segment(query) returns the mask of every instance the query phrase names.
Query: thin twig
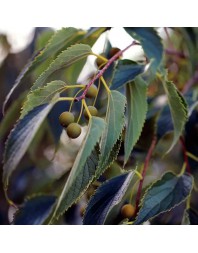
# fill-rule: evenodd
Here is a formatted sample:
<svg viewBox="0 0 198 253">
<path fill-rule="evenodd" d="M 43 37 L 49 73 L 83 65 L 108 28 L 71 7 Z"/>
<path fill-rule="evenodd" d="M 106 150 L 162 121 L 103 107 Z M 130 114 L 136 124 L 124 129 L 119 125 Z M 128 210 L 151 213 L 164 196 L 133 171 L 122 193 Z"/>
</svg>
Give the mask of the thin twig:
<svg viewBox="0 0 198 253">
<path fill-rule="evenodd" d="M 154 136 L 150 147 L 146 157 L 142 173 L 142 178 L 139 182 L 138 191 L 137 190 L 136 201 L 136 208 L 135 206 L 136 214 L 137 214 L 139 210 L 140 199 L 142 191 L 143 184 L 147 169 L 154 149 L 157 141 L 157 137 L 155 136 Z"/>
<path fill-rule="evenodd" d="M 191 173 L 190 165 L 189 164 L 187 151 L 184 138 L 181 136 L 180 138 L 180 142 L 182 147 L 183 153 L 184 161 L 186 165 L 186 171 L 189 173 Z"/>
<path fill-rule="evenodd" d="M 186 94 L 191 87 L 192 87 L 194 83 L 198 82 L 198 70 L 196 70 L 194 74 L 186 83 L 183 88 L 182 93 L 182 94 Z"/>
<path fill-rule="evenodd" d="M 84 99 L 87 92 L 89 88 L 96 80 L 100 78 L 113 62 L 119 58 L 122 54 L 132 46 L 137 45 L 139 45 L 139 43 L 135 41 L 133 41 L 130 45 L 125 48 L 126 49 L 121 50 L 115 54 L 112 58 L 110 58 L 105 66 L 100 70 L 99 71 L 97 75 L 87 84 L 85 89 L 81 96 L 75 98 L 76 102 L 77 101 Z"/>
</svg>

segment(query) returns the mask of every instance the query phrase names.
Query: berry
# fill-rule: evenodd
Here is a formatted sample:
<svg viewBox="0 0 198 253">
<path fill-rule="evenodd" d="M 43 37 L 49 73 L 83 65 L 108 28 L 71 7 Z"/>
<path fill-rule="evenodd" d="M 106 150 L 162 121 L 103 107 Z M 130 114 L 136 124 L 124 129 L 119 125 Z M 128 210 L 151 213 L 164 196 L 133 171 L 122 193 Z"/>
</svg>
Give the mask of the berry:
<svg viewBox="0 0 198 253">
<path fill-rule="evenodd" d="M 63 127 L 67 127 L 69 124 L 74 122 L 74 116 L 71 112 L 65 111 L 67 112 L 63 112 L 59 117 L 59 121 L 60 123 Z"/>
<path fill-rule="evenodd" d="M 109 52 L 109 56 L 112 57 L 117 53 L 121 50 L 120 49 L 116 47 L 112 47 Z"/>
<path fill-rule="evenodd" d="M 129 218 L 130 219 L 135 213 L 135 209 L 133 205 L 129 204 L 124 204 L 126 205 L 122 206 L 121 210 L 121 214 L 123 218 Z"/>
<path fill-rule="evenodd" d="M 87 91 L 86 96 L 88 98 L 95 98 L 97 94 L 97 87 L 95 85 L 91 85 Z"/>
<path fill-rule="evenodd" d="M 96 60 L 96 64 L 100 70 L 101 67 L 102 68 L 103 68 L 105 64 L 103 63 L 105 63 L 101 58 L 97 58 Z M 100 55 L 106 58 L 107 57 L 103 54 Z M 101 66 L 102 64 L 102 67 Z"/>
<path fill-rule="evenodd" d="M 92 116 L 97 116 L 98 112 L 98 110 L 93 106 L 88 106 L 89 111 Z M 84 110 L 84 115 L 86 119 L 90 119 L 89 118 L 88 114 L 86 110 Z"/>
<path fill-rule="evenodd" d="M 77 123 L 72 123 L 70 124 L 69 124 L 66 130 L 69 137 L 73 139 L 74 139 L 80 136 L 81 132 L 81 128 L 79 124 Z"/>
</svg>

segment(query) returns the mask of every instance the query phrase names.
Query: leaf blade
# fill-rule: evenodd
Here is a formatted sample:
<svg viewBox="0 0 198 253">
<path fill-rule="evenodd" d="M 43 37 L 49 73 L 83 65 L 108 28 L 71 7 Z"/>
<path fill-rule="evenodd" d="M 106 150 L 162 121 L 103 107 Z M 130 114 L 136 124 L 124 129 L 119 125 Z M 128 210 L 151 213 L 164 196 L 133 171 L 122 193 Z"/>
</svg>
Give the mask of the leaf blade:
<svg viewBox="0 0 198 253">
<path fill-rule="evenodd" d="M 119 92 L 114 90 L 109 94 L 109 99 L 106 118 L 107 126 L 101 140 L 101 154 L 98 168 L 96 173 L 96 177 L 99 177 L 110 164 L 116 157 L 117 151 L 120 148 L 118 144 L 116 150 L 112 152 L 115 154 L 115 157 L 111 157 L 111 152 L 114 148 L 115 147 L 117 142 L 120 138 L 124 125 L 124 114 L 126 102 L 126 97 Z M 108 161 L 110 158 L 110 163 Z"/>
<path fill-rule="evenodd" d="M 126 32 L 130 35 L 135 39 L 139 41 L 140 41 L 141 44 L 145 53 L 150 60 L 151 61 L 152 59 L 151 65 L 151 69 L 154 75 L 161 63 L 163 55 L 163 47 L 161 39 L 155 30 L 155 29 L 147 27 L 134 27 L 132 28 L 124 28 Z"/>
<path fill-rule="evenodd" d="M 143 79 L 140 78 L 136 78 L 132 84 L 127 84 L 126 88 L 127 106 L 128 120 L 126 130 L 125 140 L 124 144 L 125 146 L 125 150 L 124 165 L 127 162 L 131 152 L 134 146 L 138 140 L 142 131 L 146 118 L 147 108 L 148 110 L 147 99 L 147 86 Z"/>
<path fill-rule="evenodd" d="M 121 60 L 123 61 L 119 61 L 115 69 L 115 71 L 111 84 L 110 89 L 112 90 L 120 88 L 120 87 L 129 82 L 135 79 L 135 77 L 143 73 L 145 69 L 145 65 L 139 65 L 129 60 Z"/>
<path fill-rule="evenodd" d="M 10 176 L 15 169 L 25 153 L 39 128 L 42 123 L 49 112 L 53 106 L 53 104 L 49 104 L 49 105 L 44 104 L 44 105 L 37 107 L 34 109 L 22 119 L 17 122 L 17 123 L 10 133 L 6 142 L 5 146 L 3 166 L 3 176 L 4 188 L 7 189 L 8 185 L 8 181 Z"/>
<path fill-rule="evenodd" d="M 84 192 L 93 179 L 94 178 L 96 166 L 98 165 L 98 152 L 95 148 L 101 136 L 105 126 L 105 123 L 103 119 L 96 117 L 92 117 L 90 120 L 89 127 L 85 138 L 78 153 L 73 165 L 69 176 L 58 200 L 50 222 L 53 222 L 57 218 L 71 206 L 77 200 L 81 197 Z M 92 159 L 93 152 L 95 157 Z"/>
<path fill-rule="evenodd" d="M 159 214 L 168 211 L 182 202 L 188 197 L 192 189 L 193 185 L 193 177 L 188 174 L 184 174 L 181 176 L 177 176 L 171 172 L 168 172 L 159 180 L 151 185 L 146 192 L 142 200 L 141 208 L 135 221 L 133 225 L 138 225 Z"/>
<path fill-rule="evenodd" d="M 54 196 L 42 195 L 40 196 L 36 196 L 25 201 L 22 208 L 19 209 L 15 215 L 13 223 L 15 225 L 39 225 L 43 224 L 48 217 L 51 212 L 56 199 L 56 197 Z"/>
<path fill-rule="evenodd" d="M 61 92 L 62 91 L 66 88 L 66 86 L 65 82 L 58 80 L 54 80 L 56 81 L 53 81 L 44 86 L 45 87 L 35 89 L 35 90 L 30 92 L 27 96 L 27 98 L 23 106 L 21 113 L 21 118 L 22 118 L 30 111 L 36 107 L 45 103 L 50 103 L 53 99 L 56 94 Z"/>
<path fill-rule="evenodd" d="M 132 172 L 125 173 L 116 177 L 113 178 L 107 181 L 98 188 L 96 192 L 93 196 L 88 204 L 85 215 L 83 220 L 83 224 L 86 225 L 100 225 L 104 224 L 107 217 L 112 208 L 120 203 L 126 192 L 135 173 L 134 171 L 130 171 Z"/>
</svg>

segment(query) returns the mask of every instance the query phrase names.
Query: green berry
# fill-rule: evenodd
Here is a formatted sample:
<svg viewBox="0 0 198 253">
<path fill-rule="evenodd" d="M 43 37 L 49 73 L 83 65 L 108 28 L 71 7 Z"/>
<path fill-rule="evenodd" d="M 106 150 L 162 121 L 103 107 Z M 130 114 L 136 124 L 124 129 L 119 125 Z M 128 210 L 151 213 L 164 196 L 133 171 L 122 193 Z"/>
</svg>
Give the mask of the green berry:
<svg viewBox="0 0 198 253">
<path fill-rule="evenodd" d="M 59 121 L 60 123 L 63 127 L 67 127 L 69 124 L 74 122 L 74 116 L 71 112 L 65 111 L 67 112 L 63 112 L 59 117 Z"/>
<path fill-rule="evenodd" d="M 94 84 L 92 85 L 91 85 L 87 91 L 86 96 L 88 98 L 95 98 L 97 94 L 97 88 Z"/>
<path fill-rule="evenodd" d="M 97 58 L 96 60 L 96 64 L 100 70 L 101 67 L 102 68 L 103 68 L 105 64 L 103 63 L 105 63 L 101 58 Z M 106 58 L 107 57 L 103 54 L 100 55 Z M 102 64 L 102 67 L 101 66 Z"/>
<path fill-rule="evenodd" d="M 126 205 L 122 206 L 121 210 L 121 214 L 123 218 L 129 218 L 129 219 L 134 216 L 135 212 L 135 209 L 133 205 L 129 204 L 124 204 Z"/>
<path fill-rule="evenodd" d="M 69 124 L 66 130 L 67 131 L 67 135 L 71 138 L 74 139 L 80 136 L 81 132 L 81 128 L 79 124 L 77 123 L 73 123 Z"/>
<path fill-rule="evenodd" d="M 120 49 L 116 47 L 112 47 L 109 52 L 109 56 L 112 57 L 117 53 L 121 50 Z"/>
<path fill-rule="evenodd" d="M 97 107 L 92 106 L 88 106 L 89 111 L 92 116 L 97 116 L 98 112 L 99 111 L 95 108 Z M 84 115 L 86 119 L 90 119 L 89 118 L 88 114 L 86 110 L 84 110 Z"/>
</svg>

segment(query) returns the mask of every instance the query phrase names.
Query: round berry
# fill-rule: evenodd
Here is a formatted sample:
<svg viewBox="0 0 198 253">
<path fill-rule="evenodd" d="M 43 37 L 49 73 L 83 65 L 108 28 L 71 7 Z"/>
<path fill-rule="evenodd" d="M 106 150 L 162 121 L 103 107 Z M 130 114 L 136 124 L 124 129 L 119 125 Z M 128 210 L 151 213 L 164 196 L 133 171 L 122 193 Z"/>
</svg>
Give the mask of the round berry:
<svg viewBox="0 0 198 253">
<path fill-rule="evenodd" d="M 92 116 L 97 116 L 98 112 L 99 111 L 95 108 L 97 107 L 92 106 L 88 106 L 89 111 Z M 86 110 L 84 110 L 84 115 L 86 119 L 90 119 L 89 118 L 88 114 Z"/>
<path fill-rule="evenodd" d="M 135 213 L 135 209 L 133 205 L 129 204 L 124 204 L 126 205 L 122 206 L 121 210 L 121 214 L 123 218 L 129 218 L 130 219 Z"/>
<path fill-rule="evenodd" d="M 74 139 L 80 136 L 81 132 L 81 128 L 79 124 L 77 123 L 73 123 L 69 124 L 66 130 L 67 131 L 67 135 L 71 138 Z"/>
<path fill-rule="evenodd" d="M 109 56 L 112 57 L 117 53 L 121 50 L 120 49 L 116 47 L 112 47 L 109 52 Z"/>
<path fill-rule="evenodd" d="M 97 88 L 94 84 L 92 85 L 91 85 L 87 91 L 86 96 L 88 98 L 95 98 L 97 94 Z"/>
<path fill-rule="evenodd" d="M 60 123 L 63 127 L 67 127 L 69 124 L 74 122 L 74 116 L 71 112 L 65 111 L 67 112 L 63 112 L 59 117 L 59 121 Z"/>
</svg>

